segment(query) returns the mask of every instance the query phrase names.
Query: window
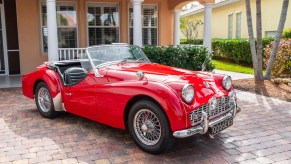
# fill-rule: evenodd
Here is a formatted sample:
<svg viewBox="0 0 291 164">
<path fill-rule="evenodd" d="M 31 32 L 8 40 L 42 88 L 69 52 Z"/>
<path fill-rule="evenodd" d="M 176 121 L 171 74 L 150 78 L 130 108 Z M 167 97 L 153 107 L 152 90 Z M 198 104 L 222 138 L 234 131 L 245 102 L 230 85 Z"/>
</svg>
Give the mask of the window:
<svg viewBox="0 0 291 164">
<path fill-rule="evenodd" d="M 231 39 L 232 39 L 233 35 L 233 14 L 229 14 L 228 17 L 228 38 Z"/>
<path fill-rule="evenodd" d="M 59 49 L 60 48 L 76 48 L 78 44 L 77 41 L 77 23 L 76 4 L 74 3 L 61 3 L 57 2 L 56 6 L 57 18 L 58 38 Z M 48 51 L 48 46 L 47 42 L 48 42 L 47 38 L 48 34 L 47 29 L 47 12 L 46 3 L 42 2 L 41 12 L 42 22 L 42 31 L 43 51 L 46 52 Z"/>
<path fill-rule="evenodd" d="M 119 42 L 119 16 L 118 5 L 112 4 L 88 4 L 87 16 L 88 30 L 88 36 L 89 46 L 94 45 L 106 44 L 117 43 Z"/>
<path fill-rule="evenodd" d="M 269 37 L 274 38 L 276 37 L 276 31 L 265 31 L 265 37 Z"/>
<path fill-rule="evenodd" d="M 241 38 L 241 19 L 242 13 L 240 12 L 241 13 L 237 13 L 236 16 L 236 38 Z"/>
<path fill-rule="evenodd" d="M 142 35 L 143 45 L 157 45 L 158 43 L 158 15 L 157 6 L 151 5 L 143 5 L 142 8 Z M 129 43 L 133 45 L 133 8 L 131 8 L 133 7 L 129 8 Z"/>
</svg>

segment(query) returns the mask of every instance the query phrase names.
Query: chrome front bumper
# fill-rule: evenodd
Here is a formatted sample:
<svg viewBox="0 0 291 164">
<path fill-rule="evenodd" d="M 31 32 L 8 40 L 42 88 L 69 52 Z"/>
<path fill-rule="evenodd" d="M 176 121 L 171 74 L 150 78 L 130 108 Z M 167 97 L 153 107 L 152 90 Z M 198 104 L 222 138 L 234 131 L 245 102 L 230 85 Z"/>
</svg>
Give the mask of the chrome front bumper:
<svg viewBox="0 0 291 164">
<path fill-rule="evenodd" d="M 173 132 L 173 136 L 179 138 L 184 138 L 192 136 L 196 134 L 204 134 L 208 132 L 208 128 L 220 123 L 226 120 L 231 118 L 235 118 L 236 114 L 240 112 L 241 110 L 241 108 L 239 107 L 235 107 L 234 109 L 227 113 L 221 116 L 210 121 L 209 120 L 208 116 L 206 112 L 202 112 L 203 121 L 201 124 L 191 128 L 183 130 Z"/>
</svg>

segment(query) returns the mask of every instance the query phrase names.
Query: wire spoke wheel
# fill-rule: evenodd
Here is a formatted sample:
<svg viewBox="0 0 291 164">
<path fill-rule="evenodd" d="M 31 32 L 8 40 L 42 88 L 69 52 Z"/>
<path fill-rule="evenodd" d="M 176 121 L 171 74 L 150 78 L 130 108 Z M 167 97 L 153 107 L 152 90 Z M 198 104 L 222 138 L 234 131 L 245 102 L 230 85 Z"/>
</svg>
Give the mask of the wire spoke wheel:
<svg viewBox="0 0 291 164">
<path fill-rule="evenodd" d="M 151 111 L 147 109 L 141 109 L 136 113 L 134 117 L 133 124 L 134 131 L 137 136 L 142 143 L 146 145 L 154 145 L 158 143 L 161 137 L 161 125 L 159 120 L 157 116 Z"/>
<path fill-rule="evenodd" d="M 51 101 L 51 97 L 48 89 L 44 87 L 41 87 L 38 92 L 37 96 L 38 100 L 38 104 L 40 108 L 43 112 L 49 112 L 51 108 L 52 103 Z"/>
</svg>

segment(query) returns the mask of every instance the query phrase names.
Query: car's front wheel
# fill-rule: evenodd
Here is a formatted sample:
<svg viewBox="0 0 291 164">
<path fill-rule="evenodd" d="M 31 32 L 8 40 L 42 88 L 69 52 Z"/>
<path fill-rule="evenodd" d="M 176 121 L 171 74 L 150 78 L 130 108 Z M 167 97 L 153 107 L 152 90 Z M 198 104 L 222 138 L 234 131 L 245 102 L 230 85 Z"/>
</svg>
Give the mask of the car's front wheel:
<svg viewBox="0 0 291 164">
<path fill-rule="evenodd" d="M 37 107 L 38 110 L 43 117 L 48 118 L 54 118 L 56 116 L 56 112 L 54 108 L 53 100 L 50 92 L 47 86 L 44 82 L 41 82 L 37 84 L 35 91 L 35 100 Z"/>
<path fill-rule="evenodd" d="M 170 127 L 166 116 L 162 110 L 157 104 L 147 100 L 143 100 L 138 102 L 133 105 L 129 113 L 128 120 L 128 128 L 131 135 L 134 139 L 135 143 L 143 150 L 150 153 L 154 154 L 158 154 L 163 152 L 169 148 L 170 148 L 173 142 L 173 139 Z"/>
</svg>

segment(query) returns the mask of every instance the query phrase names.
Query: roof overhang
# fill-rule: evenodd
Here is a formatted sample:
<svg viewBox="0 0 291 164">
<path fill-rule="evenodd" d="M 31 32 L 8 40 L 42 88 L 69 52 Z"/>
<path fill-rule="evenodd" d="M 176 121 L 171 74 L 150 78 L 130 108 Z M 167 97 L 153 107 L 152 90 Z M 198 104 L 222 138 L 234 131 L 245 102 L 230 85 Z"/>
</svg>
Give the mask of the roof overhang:
<svg viewBox="0 0 291 164">
<path fill-rule="evenodd" d="M 242 1 L 240 0 L 227 0 L 225 1 L 224 1 L 217 3 L 212 6 L 212 8 L 217 8 L 227 5 L 231 4 Z M 187 12 L 187 11 L 181 14 L 181 17 L 191 16 L 192 15 L 200 13 L 204 11 L 204 7 L 200 8 L 199 8 L 196 10 L 191 11 Z"/>
</svg>

